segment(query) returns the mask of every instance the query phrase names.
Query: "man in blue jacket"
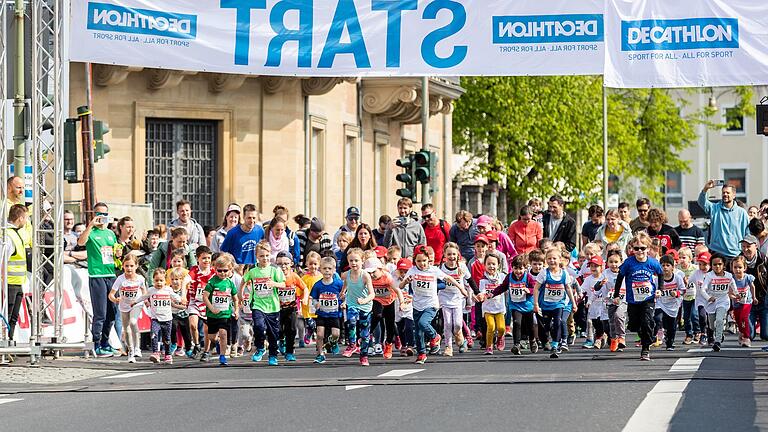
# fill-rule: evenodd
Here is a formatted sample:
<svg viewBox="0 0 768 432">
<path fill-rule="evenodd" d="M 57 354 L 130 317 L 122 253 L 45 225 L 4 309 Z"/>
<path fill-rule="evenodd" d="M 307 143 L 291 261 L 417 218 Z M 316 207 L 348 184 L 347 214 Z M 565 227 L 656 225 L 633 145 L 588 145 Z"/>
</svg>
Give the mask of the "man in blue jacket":
<svg viewBox="0 0 768 432">
<path fill-rule="evenodd" d="M 710 202 L 707 198 L 708 191 L 716 186 L 715 180 L 708 180 L 698 197 L 698 203 L 710 218 L 710 229 L 709 248 L 713 253 L 726 259 L 726 264 L 730 265 L 730 261 L 741 253 L 740 242 L 748 232 L 748 225 L 749 219 L 746 210 L 736 205 L 735 199 L 736 191 L 732 185 L 723 185 L 722 190 L 722 201 L 717 203 Z"/>
</svg>

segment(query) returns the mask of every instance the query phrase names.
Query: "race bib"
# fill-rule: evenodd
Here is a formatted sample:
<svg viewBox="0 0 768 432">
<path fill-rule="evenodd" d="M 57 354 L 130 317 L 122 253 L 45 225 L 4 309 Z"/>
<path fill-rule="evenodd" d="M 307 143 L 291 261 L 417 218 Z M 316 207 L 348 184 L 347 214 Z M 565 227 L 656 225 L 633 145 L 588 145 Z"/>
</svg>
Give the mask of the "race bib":
<svg viewBox="0 0 768 432">
<path fill-rule="evenodd" d="M 154 311 L 155 315 L 163 315 L 167 316 L 171 314 L 171 299 L 170 295 L 166 294 L 156 294 L 151 296 L 150 305 L 151 309 Z"/>
<path fill-rule="evenodd" d="M 318 310 L 322 312 L 329 313 L 333 313 L 338 312 L 339 307 L 339 303 L 338 296 L 333 293 L 320 293 L 318 301 Z"/>
<path fill-rule="evenodd" d="M 252 291 L 255 297 L 264 298 L 269 297 L 273 294 L 273 290 L 268 285 L 268 283 L 271 280 L 267 278 L 257 278 L 252 281 Z"/>
<path fill-rule="evenodd" d="M 649 281 L 640 281 L 636 282 L 632 282 L 632 288 L 634 300 L 637 302 L 645 301 L 647 299 L 651 296 L 652 286 Z"/>
<path fill-rule="evenodd" d="M 102 264 L 105 265 L 113 265 L 114 263 L 114 254 L 113 247 L 111 246 L 106 246 L 106 245 L 101 247 L 100 252 L 101 250 Z"/>
<path fill-rule="evenodd" d="M 231 306 L 231 293 L 227 291 L 213 291 L 211 298 L 211 302 L 217 311 L 221 312 L 228 311 Z"/>
<path fill-rule="evenodd" d="M 550 303 L 556 303 L 562 301 L 565 295 L 565 289 L 564 285 L 560 284 L 548 284 L 545 288 L 544 297 L 544 301 Z"/>
<path fill-rule="evenodd" d="M 374 293 L 376 298 L 387 298 L 389 297 L 391 292 L 387 286 L 374 286 Z"/>
<path fill-rule="evenodd" d="M 249 304 L 250 296 L 250 292 L 246 287 L 241 294 L 242 299 L 242 303 L 241 308 L 243 312 L 243 313 L 248 314 L 250 313 L 250 308 Z"/>
<path fill-rule="evenodd" d="M 665 303 L 672 303 L 676 302 L 677 298 L 675 295 L 676 291 L 675 289 L 666 289 L 666 286 L 665 289 L 660 291 L 660 293 L 661 301 Z"/>
<path fill-rule="evenodd" d="M 510 284 L 509 291 L 510 301 L 515 303 L 524 302 L 528 293 L 527 287 L 523 284 Z"/>
<path fill-rule="evenodd" d="M 748 287 L 743 287 L 745 288 L 737 288 L 738 293 L 739 297 L 739 302 L 742 303 L 746 303 L 747 293 Z"/>
<path fill-rule="evenodd" d="M 619 290 L 619 297 L 620 301 L 625 301 L 626 295 L 626 289 L 623 283 Z"/>
<path fill-rule="evenodd" d="M 197 301 L 203 301 L 203 297 L 204 287 L 201 285 L 199 283 L 195 291 L 195 295 L 194 299 Z"/>
<path fill-rule="evenodd" d="M 296 292 L 295 287 L 287 287 L 283 288 L 278 288 L 278 294 L 279 300 L 281 304 L 285 304 L 292 303 L 296 301 Z"/>
<path fill-rule="evenodd" d="M 415 275 L 411 284 L 414 293 L 425 296 L 434 294 L 433 283 L 437 283 L 434 277 Z"/>
<path fill-rule="evenodd" d="M 137 286 L 123 286 L 120 290 L 120 295 L 127 300 L 132 300 L 138 298 L 138 291 L 139 291 Z"/>
<path fill-rule="evenodd" d="M 730 285 L 730 280 L 722 278 L 716 278 L 711 281 L 709 290 L 712 296 L 717 298 L 721 298 L 727 295 Z"/>
</svg>

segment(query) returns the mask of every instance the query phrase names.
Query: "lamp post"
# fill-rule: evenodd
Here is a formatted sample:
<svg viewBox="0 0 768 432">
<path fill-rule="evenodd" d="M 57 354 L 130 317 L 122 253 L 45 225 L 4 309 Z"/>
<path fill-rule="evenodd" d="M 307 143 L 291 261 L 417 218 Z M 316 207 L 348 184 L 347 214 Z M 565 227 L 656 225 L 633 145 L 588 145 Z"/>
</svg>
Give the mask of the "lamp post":
<svg viewBox="0 0 768 432">
<path fill-rule="evenodd" d="M 707 124 L 706 131 L 705 141 L 706 157 L 706 166 L 705 170 L 706 174 L 706 180 L 711 179 L 710 165 L 711 161 L 710 154 L 709 129 L 709 127 Z M 708 101 L 708 107 L 712 110 L 717 110 L 717 99 L 711 94 Z"/>
</svg>

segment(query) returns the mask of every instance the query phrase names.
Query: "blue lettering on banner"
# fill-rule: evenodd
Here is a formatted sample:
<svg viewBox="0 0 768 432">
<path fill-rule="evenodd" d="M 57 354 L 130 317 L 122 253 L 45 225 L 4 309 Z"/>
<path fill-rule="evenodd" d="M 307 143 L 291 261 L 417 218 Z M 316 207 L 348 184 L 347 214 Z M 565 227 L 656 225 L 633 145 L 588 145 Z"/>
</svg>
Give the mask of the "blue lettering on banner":
<svg viewBox="0 0 768 432">
<path fill-rule="evenodd" d="M 444 10 L 449 10 L 452 14 L 451 22 L 444 26 L 429 33 L 424 39 L 421 48 L 422 57 L 426 63 L 435 68 L 450 68 L 458 65 L 466 58 L 468 47 L 464 45 L 455 45 L 452 52 L 448 57 L 439 57 L 436 52 L 437 44 L 445 39 L 456 34 L 464 28 L 466 24 L 467 15 L 466 10 L 462 4 L 451 0 L 435 0 L 424 9 L 423 15 L 423 19 L 428 20 L 435 20 L 439 11 Z"/>
<path fill-rule="evenodd" d="M 604 29 L 603 16 L 599 14 L 572 14 L 566 15 L 514 16 L 492 16 L 493 30 L 493 44 L 518 44 L 555 43 L 602 42 L 604 38 Z"/>
<path fill-rule="evenodd" d="M 370 68 L 371 66 L 364 40 L 354 0 L 339 0 L 332 22 L 329 33 L 318 64 L 318 68 L 331 68 L 337 54 L 353 54 L 357 68 Z M 345 27 L 347 28 L 350 40 L 350 43 L 341 43 L 341 38 Z"/>
<path fill-rule="evenodd" d="M 269 42 L 267 59 L 265 65 L 267 67 L 279 67 L 281 64 L 281 55 L 282 49 L 286 42 L 293 41 L 298 42 L 298 58 L 297 67 L 311 68 L 312 56 L 313 0 L 306 0 L 298 2 L 291 0 L 283 0 L 275 4 L 270 13 L 270 24 L 273 30 L 277 34 Z M 299 17 L 299 28 L 294 30 L 286 28 L 284 22 L 285 14 L 290 11 L 298 11 Z"/>
<path fill-rule="evenodd" d="M 681 19 L 622 21 L 621 25 L 622 51 L 645 51 L 699 49 L 718 49 L 739 48 L 739 30 L 738 19 L 732 18 L 692 18 L 688 19 Z"/>
<path fill-rule="evenodd" d="M 386 67 L 400 67 L 401 25 L 401 18 L 403 10 L 417 10 L 417 0 L 372 0 L 372 10 L 383 10 L 387 11 L 387 21 L 386 54 Z"/>
<path fill-rule="evenodd" d="M 251 9 L 266 9 L 266 0 L 220 0 L 220 8 L 229 8 L 236 9 L 236 24 L 234 61 L 235 65 L 248 65 L 250 39 L 251 13 Z"/>
<path fill-rule="evenodd" d="M 93 2 L 88 2 L 88 10 L 87 29 L 92 30 L 149 35 L 185 39 L 195 39 L 197 34 L 197 16 L 195 15 L 126 7 L 117 5 Z"/>
</svg>

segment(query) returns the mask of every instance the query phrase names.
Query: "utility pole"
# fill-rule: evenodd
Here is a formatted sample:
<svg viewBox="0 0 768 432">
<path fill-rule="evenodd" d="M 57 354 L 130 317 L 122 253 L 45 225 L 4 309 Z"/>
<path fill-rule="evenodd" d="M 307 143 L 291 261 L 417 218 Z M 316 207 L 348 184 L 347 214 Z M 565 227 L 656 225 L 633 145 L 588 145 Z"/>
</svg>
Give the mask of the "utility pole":
<svg viewBox="0 0 768 432">
<path fill-rule="evenodd" d="M 25 115 L 25 80 L 24 51 L 25 47 L 24 22 L 24 7 L 23 0 L 15 0 L 14 16 L 16 28 L 15 78 L 14 89 L 14 165 L 14 174 L 24 179 L 25 177 L 26 154 Z"/>
<path fill-rule="evenodd" d="M 425 76 L 422 79 L 422 105 L 421 109 L 422 133 L 422 150 L 426 151 L 430 151 L 428 134 L 429 108 L 429 77 Z M 430 191 L 431 186 L 429 182 L 424 182 L 421 186 L 421 203 L 423 204 L 431 202 Z"/>
<path fill-rule="evenodd" d="M 91 127 L 92 123 L 92 112 L 88 106 L 80 106 L 77 110 L 81 125 L 81 134 L 83 158 L 83 210 L 86 217 L 88 223 L 93 217 L 94 194 L 93 181 L 93 136 Z"/>
</svg>

